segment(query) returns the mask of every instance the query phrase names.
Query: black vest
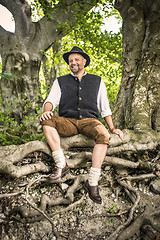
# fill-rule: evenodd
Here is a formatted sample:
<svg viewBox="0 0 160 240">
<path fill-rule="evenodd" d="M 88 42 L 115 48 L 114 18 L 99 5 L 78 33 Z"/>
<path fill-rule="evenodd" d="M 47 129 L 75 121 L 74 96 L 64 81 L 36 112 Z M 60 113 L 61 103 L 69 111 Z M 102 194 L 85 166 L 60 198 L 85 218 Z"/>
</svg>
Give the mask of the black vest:
<svg viewBox="0 0 160 240">
<path fill-rule="evenodd" d="M 59 85 L 61 90 L 61 97 L 59 107 L 59 116 L 63 116 L 64 117 L 77 119 L 90 118 L 97 118 L 99 117 L 99 113 L 97 105 L 97 98 L 100 85 L 101 79 L 100 77 L 92 74 L 87 74 L 82 77 L 81 81 L 78 80 L 78 78 L 70 74 L 68 75 L 62 76 L 58 78 Z"/>
</svg>

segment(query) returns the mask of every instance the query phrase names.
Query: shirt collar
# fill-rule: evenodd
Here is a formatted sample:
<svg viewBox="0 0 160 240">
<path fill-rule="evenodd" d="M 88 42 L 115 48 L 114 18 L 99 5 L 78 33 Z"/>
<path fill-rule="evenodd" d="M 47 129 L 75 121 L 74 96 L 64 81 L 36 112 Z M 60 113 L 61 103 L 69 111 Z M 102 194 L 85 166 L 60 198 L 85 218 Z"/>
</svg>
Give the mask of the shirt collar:
<svg viewBox="0 0 160 240">
<path fill-rule="evenodd" d="M 85 71 L 83 75 L 84 76 L 88 73 Z M 73 73 L 72 71 L 71 74 L 72 76 L 76 77 Z"/>
</svg>

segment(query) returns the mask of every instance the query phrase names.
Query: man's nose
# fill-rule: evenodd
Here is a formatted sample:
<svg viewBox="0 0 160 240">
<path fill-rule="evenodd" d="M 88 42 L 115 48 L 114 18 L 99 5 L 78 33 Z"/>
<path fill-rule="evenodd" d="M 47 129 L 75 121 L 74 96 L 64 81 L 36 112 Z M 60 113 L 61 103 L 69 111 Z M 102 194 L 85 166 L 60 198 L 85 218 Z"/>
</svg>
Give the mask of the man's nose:
<svg viewBox="0 0 160 240">
<path fill-rule="evenodd" d="M 73 59 L 72 64 L 76 64 L 76 60 L 74 60 Z"/>
</svg>

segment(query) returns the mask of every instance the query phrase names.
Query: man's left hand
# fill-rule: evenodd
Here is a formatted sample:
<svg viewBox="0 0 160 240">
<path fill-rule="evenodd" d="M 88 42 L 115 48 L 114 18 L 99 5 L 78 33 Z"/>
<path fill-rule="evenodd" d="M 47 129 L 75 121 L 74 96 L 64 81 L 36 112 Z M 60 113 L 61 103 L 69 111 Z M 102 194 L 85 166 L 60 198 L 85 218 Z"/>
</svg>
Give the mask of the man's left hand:
<svg viewBox="0 0 160 240">
<path fill-rule="evenodd" d="M 112 133 L 118 135 L 123 141 L 123 132 L 119 129 L 114 129 L 113 128 Z"/>
</svg>

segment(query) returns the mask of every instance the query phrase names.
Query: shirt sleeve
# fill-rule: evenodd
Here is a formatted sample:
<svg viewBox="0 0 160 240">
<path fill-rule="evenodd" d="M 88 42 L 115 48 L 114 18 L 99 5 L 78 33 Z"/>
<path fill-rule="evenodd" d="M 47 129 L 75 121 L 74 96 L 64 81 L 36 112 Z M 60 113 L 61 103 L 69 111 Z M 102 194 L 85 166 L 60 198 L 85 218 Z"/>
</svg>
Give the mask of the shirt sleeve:
<svg viewBox="0 0 160 240">
<path fill-rule="evenodd" d="M 45 103 L 49 102 L 53 105 L 52 112 L 56 107 L 57 105 L 58 107 L 60 100 L 61 96 L 61 92 L 59 84 L 57 79 L 56 79 L 53 84 L 50 92 L 48 96 L 43 105 L 43 110 L 44 108 Z"/>
<path fill-rule="evenodd" d="M 102 118 L 106 117 L 107 116 L 112 115 L 111 108 L 110 110 L 109 102 L 108 100 L 106 87 L 103 81 L 101 80 L 100 86 L 97 99 L 98 107 L 100 113 Z"/>
</svg>

